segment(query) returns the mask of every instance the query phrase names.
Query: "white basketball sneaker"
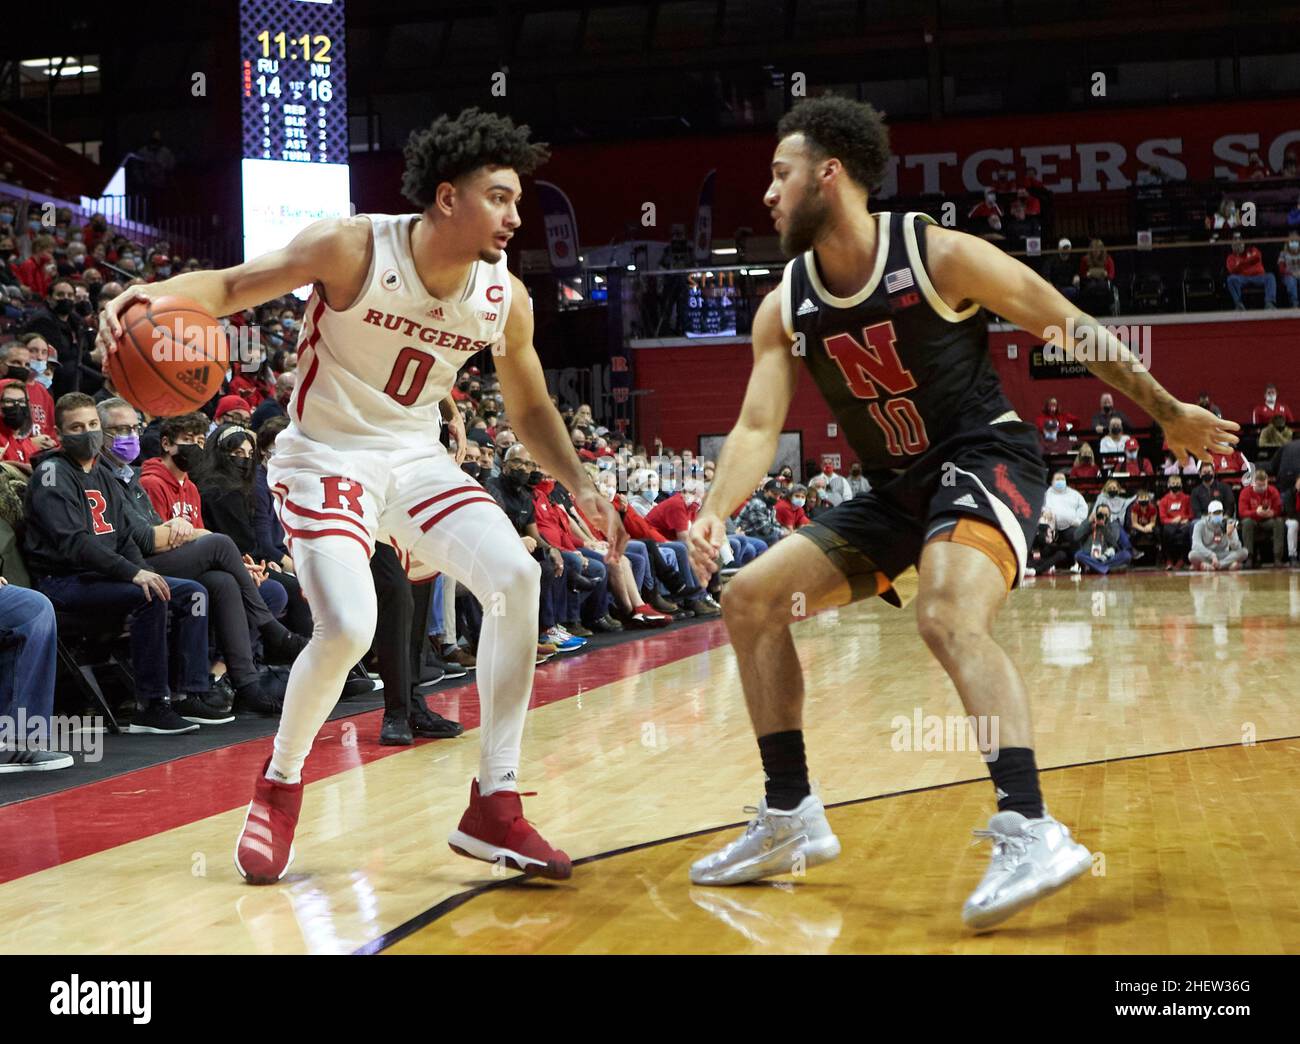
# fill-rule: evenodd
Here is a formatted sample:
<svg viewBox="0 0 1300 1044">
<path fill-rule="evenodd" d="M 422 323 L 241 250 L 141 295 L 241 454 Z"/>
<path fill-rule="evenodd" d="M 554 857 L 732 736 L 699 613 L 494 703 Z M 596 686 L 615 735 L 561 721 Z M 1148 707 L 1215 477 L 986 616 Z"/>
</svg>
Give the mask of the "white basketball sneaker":
<svg viewBox="0 0 1300 1044">
<path fill-rule="evenodd" d="M 990 865 L 981 882 L 963 906 L 962 917 L 968 928 L 983 929 L 999 923 L 1038 899 L 1056 891 L 1087 871 L 1091 865 L 1091 853 L 1072 838 L 1069 829 L 1044 811 L 1043 818 L 1029 819 L 1014 811 L 999 812 L 990 819 L 988 830 L 974 830 L 975 836 L 992 840 L 993 848 Z"/>
<path fill-rule="evenodd" d="M 826 818 L 824 807 L 818 798 L 809 794 L 792 812 L 769 811 L 765 798 L 758 807 L 746 806 L 745 811 L 754 815 L 744 834 L 721 849 L 695 862 L 690 868 L 690 879 L 693 884 L 717 886 L 739 884 L 767 877 L 796 872 L 831 861 L 840 854 L 841 846 Z"/>
</svg>

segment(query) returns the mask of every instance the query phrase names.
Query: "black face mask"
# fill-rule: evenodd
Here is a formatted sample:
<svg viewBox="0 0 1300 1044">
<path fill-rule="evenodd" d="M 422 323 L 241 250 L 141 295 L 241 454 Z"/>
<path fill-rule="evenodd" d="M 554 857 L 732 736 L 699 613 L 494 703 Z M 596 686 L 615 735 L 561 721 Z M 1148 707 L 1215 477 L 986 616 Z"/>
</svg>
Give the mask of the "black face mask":
<svg viewBox="0 0 1300 1044">
<path fill-rule="evenodd" d="M 543 473 L 539 470 L 533 470 L 528 475 L 527 484 L 530 488 L 539 485 L 543 480 Z"/>
<path fill-rule="evenodd" d="M 30 411 L 28 406 L 23 404 L 5 404 L 0 410 L 0 417 L 9 428 L 18 431 L 25 429 L 30 418 Z"/>
<path fill-rule="evenodd" d="M 524 486 L 528 484 L 528 472 L 521 468 L 515 467 L 503 471 L 503 476 L 507 481 L 519 486 Z"/>
<path fill-rule="evenodd" d="M 1096 520 L 1099 525 L 1104 527 L 1109 522 L 1109 517 L 1104 515 L 1096 515 Z"/>
<path fill-rule="evenodd" d="M 253 462 L 251 458 L 238 458 L 232 457 L 231 460 L 238 475 L 242 478 L 247 478 L 252 474 L 253 466 Z"/>
<path fill-rule="evenodd" d="M 92 309 L 92 303 L 88 300 L 76 302 L 74 306 L 76 312 L 83 317 L 91 315 Z"/>
<path fill-rule="evenodd" d="M 171 459 L 178 469 L 184 473 L 189 472 L 200 459 L 203 451 L 197 444 L 191 443 L 177 445 L 171 455 Z"/>
<path fill-rule="evenodd" d="M 52 309 L 54 313 L 62 317 L 65 317 L 71 314 L 73 310 L 73 301 L 66 299 L 60 299 L 53 302 Z"/>
<path fill-rule="evenodd" d="M 477 479 L 481 472 L 481 468 L 479 464 L 474 462 L 466 462 L 461 465 L 461 470 L 471 477 Z"/>
<path fill-rule="evenodd" d="M 82 433 L 62 436 L 62 443 L 65 451 L 71 458 L 79 463 L 84 463 L 96 457 L 101 451 L 103 444 L 103 430 L 96 429 Z"/>
<path fill-rule="evenodd" d="M 7 377 L 25 383 L 29 380 L 31 375 L 28 367 L 22 366 L 10 365 L 7 369 Z"/>
</svg>

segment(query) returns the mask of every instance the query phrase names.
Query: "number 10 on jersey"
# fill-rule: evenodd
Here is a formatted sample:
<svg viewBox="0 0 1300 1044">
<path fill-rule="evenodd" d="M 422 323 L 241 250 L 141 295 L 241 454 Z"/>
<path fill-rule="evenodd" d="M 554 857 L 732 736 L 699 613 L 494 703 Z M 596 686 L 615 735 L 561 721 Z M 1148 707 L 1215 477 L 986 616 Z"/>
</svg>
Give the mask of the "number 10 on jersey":
<svg viewBox="0 0 1300 1044">
<path fill-rule="evenodd" d="M 863 327 L 863 342 L 858 341 L 848 333 L 840 333 L 823 339 L 828 354 L 838 365 L 851 392 L 859 399 L 869 400 L 868 412 L 884 435 L 889 453 L 894 456 L 914 456 L 928 448 L 929 442 L 924 423 L 912 399 L 902 394 L 917 388 L 917 383 L 910 371 L 904 367 L 895 347 L 896 335 L 891 320 Z M 881 387 L 891 396 L 882 406 L 879 400 Z"/>
</svg>

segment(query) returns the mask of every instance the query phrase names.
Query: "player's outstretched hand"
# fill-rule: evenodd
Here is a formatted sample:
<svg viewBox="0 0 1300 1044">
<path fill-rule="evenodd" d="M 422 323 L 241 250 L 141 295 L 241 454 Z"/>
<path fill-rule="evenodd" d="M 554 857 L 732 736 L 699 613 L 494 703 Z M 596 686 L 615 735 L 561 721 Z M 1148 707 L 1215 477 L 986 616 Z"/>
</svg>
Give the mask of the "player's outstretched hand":
<svg viewBox="0 0 1300 1044">
<path fill-rule="evenodd" d="M 117 342 L 123 331 L 120 315 L 136 301 L 147 302 L 151 297 L 139 286 L 133 286 L 126 289 L 116 297 L 106 302 L 101 309 L 99 327 L 96 342 L 97 348 L 102 348 L 106 354 L 111 354 L 117 350 Z"/>
<path fill-rule="evenodd" d="M 593 488 L 581 492 L 575 499 L 582 511 L 595 521 L 598 527 L 608 538 L 609 548 L 605 555 L 605 561 L 610 564 L 615 564 L 621 559 L 629 538 L 618 513 L 611 502 L 607 500 Z"/>
<path fill-rule="evenodd" d="M 1238 440 L 1236 433 L 1241 427 L 1235 422 L 1218 417 L 1213 413 L 1194 404 L 1178 403 L 1174 417 L 1161 425 L 1169 448 L 1175 455 L 1176 460 L 1184 460 L 1189 452 L 1202 462 L 1214 454 L 1228 454 L 1233 452 Z"/>
<path fill-rule="evenodd" d="M 701 516 L 691 525 L 688 535 L 688 552 L 692 567 L 697 576 L 710 576 L 719 569 L 718 556 L 721 548 L 727 539 L 725 521 L 715 516 Z"/>
</svg>

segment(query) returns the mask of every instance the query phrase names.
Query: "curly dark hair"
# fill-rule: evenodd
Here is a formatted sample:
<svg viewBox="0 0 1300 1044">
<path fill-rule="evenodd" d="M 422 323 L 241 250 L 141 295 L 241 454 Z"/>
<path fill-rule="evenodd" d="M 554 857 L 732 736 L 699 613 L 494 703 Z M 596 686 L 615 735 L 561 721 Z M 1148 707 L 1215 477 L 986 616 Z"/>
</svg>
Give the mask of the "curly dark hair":
<svg viewBox="0 0 1300 1044">
<path fill-rule="evenodd" d="M 472 107 L 464 110 L 454 119 L 446 115 L 439 116 L 428 129 L 412 132 L 404 149 L 406 164 L 402 185 L 403 195 L 422 210 L 433 204 L 438 184 L 452 182 L 464 175 L 484 166 L 510 167 L 522 175 L 531 174 L 551 157 L 547 144 L 529 142 L 530 128 L 526 125 L 516 126 L 511 119 Z"/>
<path fill-rule="evenodd" d="M 795 133 L 802 133 L 816 156 L 839 159 L 852 179 L 871 191 L 878 190 L 886 175 L 890 158 L 889 133 L 882 114 L 869 104 L 834 95 L 824 95 L 802 100 L 780 119 L 777 131 L 778 140 Z"/>
</svg>

